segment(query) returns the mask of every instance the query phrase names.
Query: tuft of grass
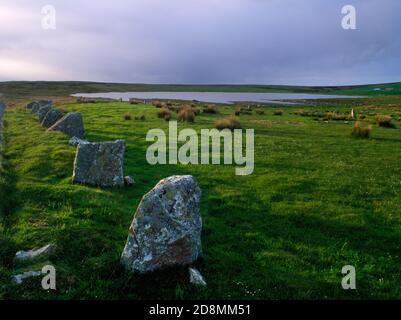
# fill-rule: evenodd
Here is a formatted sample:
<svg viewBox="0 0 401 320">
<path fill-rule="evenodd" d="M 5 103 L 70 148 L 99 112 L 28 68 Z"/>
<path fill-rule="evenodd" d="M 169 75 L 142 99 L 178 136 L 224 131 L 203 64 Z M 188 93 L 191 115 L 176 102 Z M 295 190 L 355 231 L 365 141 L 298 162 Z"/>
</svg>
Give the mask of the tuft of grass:
<svg viewBox="0 0 401 320">
<path fill-rule="evenodd" d="M 157 114 L 158 118 L 166 119 L 166 118 L 170 119 L 171 117 L 171 112 L 168 108 L 164 107 L 159 110 Z"/>
<path fill-rule="evenodd" d="M 282 116 L 283 114 L 283 110 L 276 110 L 272 113 L 277 116 Z"/>
<path fill-rule="evenodd" d="M 391 128 L 396 128 L 396 124 L 391 116 L 383 115 L 377 115 L 376 118 L 376 122 L 380 127 Z"/>
<path fill-rule="evenodd" d="M 199 115 L 201 112 L 201 110 L 195 106 L 192 106 L 192 109 L 195 115 Z"/>
<path fill-rule="evenodd" d="M 211 114 L 217 114 L 218 112 L 218 110 L 216 106 L 214 105 L 207 105 L 203 110 L 204 113 Z"/>
<path fill-rule="evenodd" d="M 185 107 L 181 109 L 178 114 L 178 120 L 180 121 L 184 121 L 190 123 L 194 123 L 195 121 L 195 114 L 192 108 L 190 107 Z"/>
<path fill-rule="evenodd" d="M 366 127 L 361 127 L 359 122 L 356 122 L 353 127 L 352 130 L 351 135 L 355 137 L 368 138 L 370 137 L 372 128 L 370 127 L 372 126 Z"/>
<path fill-rule="evenodd" d="M 350 115 L 343 114 L 338 112 L 326 112 L 325 117 L 326 120 L 332 120 L 337 121 L 346 120 L 350 120 Z"/>
<path fill-rule="evenodd" d="M 127 112 L 127 113 L 124 114 L 124 120 L 132 120 L 132 118 L 131 114 Z"/>
<path fill-rule="evenodd" d="M 160 108 L 167 107 L 167 104 L 163 102 L 159 101 L 153 101 L 152 103 L 156 108 Z"/>
<path fill-rule="evenodd" d="M 235 116 L 228 116 L 228 117 L 221 119 L 217 120 L 215 123 L 215 127 L 219 130 L 228 129 L 232 130 L 237 129 L 241 129 L 241 126 L 239 118 Z"/>
<path fill-rule="evenodd" d="M 133 105 L 137 105 L 141 103 L 140 101 L 134 98 L 130 98 L 129 101 L 129 103 Z"/>
<path fill-rule="evenodd" d="M 256 112 L 256 114 L 260 115 L 264 115 L 265 113 L 263 109 L 257 109 Z"/>
</svg>

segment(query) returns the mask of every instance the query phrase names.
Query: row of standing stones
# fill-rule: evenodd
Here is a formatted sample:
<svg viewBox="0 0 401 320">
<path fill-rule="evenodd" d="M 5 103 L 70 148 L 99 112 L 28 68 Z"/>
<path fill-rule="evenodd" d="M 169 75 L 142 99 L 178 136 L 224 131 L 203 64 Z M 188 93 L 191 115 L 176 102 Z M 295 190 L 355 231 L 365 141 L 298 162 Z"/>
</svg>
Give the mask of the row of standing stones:
<svg viewBox="0 0 401 320">
<path fill-rule="evenodd" d="M 162 180 L 149 192 L 143 196 L 135 214 L 121 258 L 122 265 L 129 271 L 141 274 L 179 265 L 188 265 L 190 283 L 204 287 L 206 283 L 199 271 L 190 265 L 202 256 L 202 246 L 201 241 L 202 221 L 200 212 L 201 191 L 195 177 L 188 175 L 182 176 L 172 176 Z M 122 139 L 114 142 L 92 143 L 84 140 L 84 131 L 82 117 L 79 113 L 58 114 L 49 102 L 39 102 L 28 103 L 27 107 L 37 114 L 43 126 L 48 127 L 48 131 L 59 130 L 71 136 L 70 143 L 78 147 L 74 164 L 73 182 L 101 186 L 122 186 L 127 183 L 127 177 L 123 177 L 122 173 L 125 143 Z M 16 259 L 33 260 L 47 256 L 57 251 L 53 244 L 34 250 L 17 252 Z M 23 279 L 42 274 L 39 272 L 29 271 L 29 273 L 16 275 L 12 278 L 15 283 L 22 283 Z M 82 132 L 79 136 L 71 133 Z M 63 122 L 68 121 L 68 125 Z"/>
<path fill-rule="evenodd" d="M 6 107 L 4 103 L 0 101 L 0 174 L 1 176 L 2 165 L 2 161 L 3 143 L 3 118 L 5 110 L 5 106 Z"/>
</svg>

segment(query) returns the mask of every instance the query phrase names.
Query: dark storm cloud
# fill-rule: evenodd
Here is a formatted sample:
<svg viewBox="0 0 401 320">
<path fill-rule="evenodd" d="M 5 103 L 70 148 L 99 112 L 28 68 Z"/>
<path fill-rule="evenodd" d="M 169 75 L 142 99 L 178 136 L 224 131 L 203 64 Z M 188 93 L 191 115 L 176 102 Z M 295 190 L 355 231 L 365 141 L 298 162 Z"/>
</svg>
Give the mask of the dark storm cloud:
<svg viewBox="0 0 401 320">
<path fill-rule="evenodd" d="M 128 0 L 110 1 L 103 0 L 71 1 L 58 0 L 36 1 L 0 1 L 0 80 L 19 79 L 39 80 L 86 80 L 128 82 L 186 83 L 261 83 L 284 84 L 342 84 L 401 81 L 401 18 L 401 2 L 397 0 L 322 1 L 312 0 Z M 344 30 L 341 26 L 341 8 L 347 4 L 355 5 L 357 12 L 357 30 Z M 57 30 L 41 30 L 41 7 L 48 4 L 54 5 L 57 15 Z"/>
</svg>

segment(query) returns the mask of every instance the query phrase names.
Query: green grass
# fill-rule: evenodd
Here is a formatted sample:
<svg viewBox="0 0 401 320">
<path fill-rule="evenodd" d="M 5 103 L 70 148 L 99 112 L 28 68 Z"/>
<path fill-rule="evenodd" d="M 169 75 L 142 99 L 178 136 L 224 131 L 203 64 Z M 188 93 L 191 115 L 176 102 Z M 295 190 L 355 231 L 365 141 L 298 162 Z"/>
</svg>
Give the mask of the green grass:
<svg viewBox="0 0 401 320">
<path fill-rule="evenodd" d="M 307 110 L 347 112 L 352 105 L 357 113 L 371 114 L 361 121 L 364 125 L 373 124 L 371 139 L 356 139 L 351 136 L 352 124 L 329 124 L 321 120 L 293 114 L 301 107 L 278 107 L 285 111 L 281 117 L 272 116 L 278 108 L 266 107 L 264 115 L 240 115 L 242 128 L 255 128 L 255 172 L 250 176 L 234 176 L 234 165 L 212 166 L 148 165 L 145 158 L 146 149 L 150 144 L 145 141 L 146 132 L 152 128 L 168 129 L 168 122 L 157 117 L 158 108 L 148 105 L 132 105 L 123 102 L 101 101 L 95 104 L 69 103 L 63 106 L 67 111 L 82 111 L 89 141 L 126 139 L 125 174 L 134 176 L 137 184 L 131 189 L 103 189 L 70 184 L 75 148 L 68 145 L 67 137 L 57 132 L 47 133 L 30 113 L 19 105 L 6 111 L 5 150 L 5 174 L 1 185 L 3 209 L 0 231 L 0 299 L 212 299 L 366 299 L 401 298 L 401 207 L 400 186 L 401 176 L 400 129 L 381 128 L 376 125 L 374 113 L 391 114 L 401 111 L 401 97 L 393 96 L 359 100 L 321 102 L 321 106 L 302 107 Z M 206 290 L 190 287 L 186 268 L 174 268 L 141 277 L 125 273 L 119 261 L 133 215 L 142 196 L 161 179 L 174 174 L 191 174 L 196 177 L 203 192 L 201 210 L 204 224 L 202 236 L 204 258 L 196 263 L 208 283 Z M 59 248 L 58 254 L 50 259 L 57 269 L 57 292 L 46 292 L 40 288 L 40 280 L 34 279 L 19 287 L 9 284 L 9 277 L 22 267 L 12 260 L 15 251 L 43 245 L 55 242 Z M 197 130 L 214 127 L 215 120 L 234 113 L 235 106 L 219 106 L 219 114 L 200 114 L 194 124 L 179 123 L 179 128 L 190 127 Z M 355 266 L 357 274 L 357 291 L 341 290 L 342 267 L 348 264 Z M 145 115 L 146 121 L 123 120 L 128 111 L 133 117 Z"/>
</svg>

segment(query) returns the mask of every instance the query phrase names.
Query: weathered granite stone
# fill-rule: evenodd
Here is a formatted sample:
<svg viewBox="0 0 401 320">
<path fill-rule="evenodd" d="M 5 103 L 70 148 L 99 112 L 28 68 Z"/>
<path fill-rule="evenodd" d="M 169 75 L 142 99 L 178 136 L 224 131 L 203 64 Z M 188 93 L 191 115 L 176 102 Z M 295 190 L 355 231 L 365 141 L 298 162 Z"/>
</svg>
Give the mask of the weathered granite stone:
<svg viewBox="0 0 401 320">
<path fill-rule="evenodd" d="M 52 106 L 50 105 L 44 105 L 46 106 L 42 106 L 37 112 L 37 115 L 40 123 L 42 123 L 42 122 L 46 115 L 52 108 Z"/>
<path fill-rule="evenodd" d="M 47 105 L 52 105 L 52 101 L 50 100 L 42 100 L 38 101 L 38 103 L 41 107 Z"/>
<path fill-rule="evenodd" d="M 54 253 L 57 247 L 53 244 L 49 244 L 41 248 L 25 251 L 21 250 L 16 253 L 16 260 L 24 261 L 28 260 L 32 260 L 44 257 Z"/>
<path fill-rule="evenodd" d="M 46 128 L 49 128 L 54 124 L 65 115 L 59 110 L 55 108 L 53 108 L 49 110 L 44 117 L 41 123 L 42 126 Z"/>
<path fill-rule="evenodd" d="M 191 283 L 197 286 L 205 286 L 207 285 L 203 277 L 199 271 L 197 269 L 193 268 L 189 268 L 190 282 Z"/>
<path fill-rule="evenodd" d="M 38 103 L 34 103 L 36 104 L 33 104 L 31 109 L 32 113 L 36 114 L 41 107 L 42 106 Z"/>
<path fill-rule="evenodd" d="M 124 178 L 124 182 L 126 186 L 133 186 L 135 183 L 134 177 L 133 179 L 131 176 L 125 176 Z"/>
<path fill-rule="evenodd" d="M 125 146 L 125 140 L 117 140 L 113 142 L 90 143 L 80 144 L 78 145 L 74 164 L 73 178 L 73 183 L 78 183 L 99 186 L 109 187 L 124 186 L 123 165 Z"/>
<path fill-rule="evenodd" d="M 3 167 L 2 168 L 3 158 L 3 118 L 6 106 L 3 102 L 0 101 L 0 174 L 2 173 L 1 171 Z M 0 206 L 1 208 L 1 204 Z"/>
<path fill-rule="evenodd" d="M 71 137 L 76 137 L 81 139 L 84 138 L 85 133 L 83 121 L 81 113 L 77 112 L 72 112 L 70 113 L 69 113 L 64 116 L 48 129 L 48 131 L 60 131 L 66 134 Z"/>
<path fill-rule="evenodd" d="M 142 199 L 137 210 L 130 228 L 128 238 L 121 259 L 122 264 L 130 271 L 143 273 L 169 266 L 178 265 L 186 265 L 198 259 L 202 255 L 201 238 L 202 220 L 200 214 L 201 191 L 194 177 L 186 174 L 186 176 L 172 176 L 162 180 L 148 193 Z"/>
<path fill-rule="evenodd" d="M 89 143 L 89 141 L 82 139 L 80 139 L 76 137 L 72 137 L 69 141 L 69 144 L 73 146 L 76 146 L 80 144 L 85 144 Z"/>
<path fill-rule="evenodd" d="M 43 274 L 42 273 L 41 271 L 28 271 L 20 274 L 14 275 L 12 276 L 11 281 L 14 283 L 19 285 L 23 283 L 25 279 L 27 279 L 33 277 L 37 277 Z"/>
<path fill-rule="evenodd" d="M 2 102 L 0 102 L 0 118 L 1 120 L 3 116 L 5 111 L 6 105 Z"/>
<path fill-rule="evenodd" d="M 39 104 L 38 103 L 37 101 L 35 101 L 28 103 L 26 106 L 27 109 L 32 109 L 32 108 L 35 104 Z"/>
</svg>

